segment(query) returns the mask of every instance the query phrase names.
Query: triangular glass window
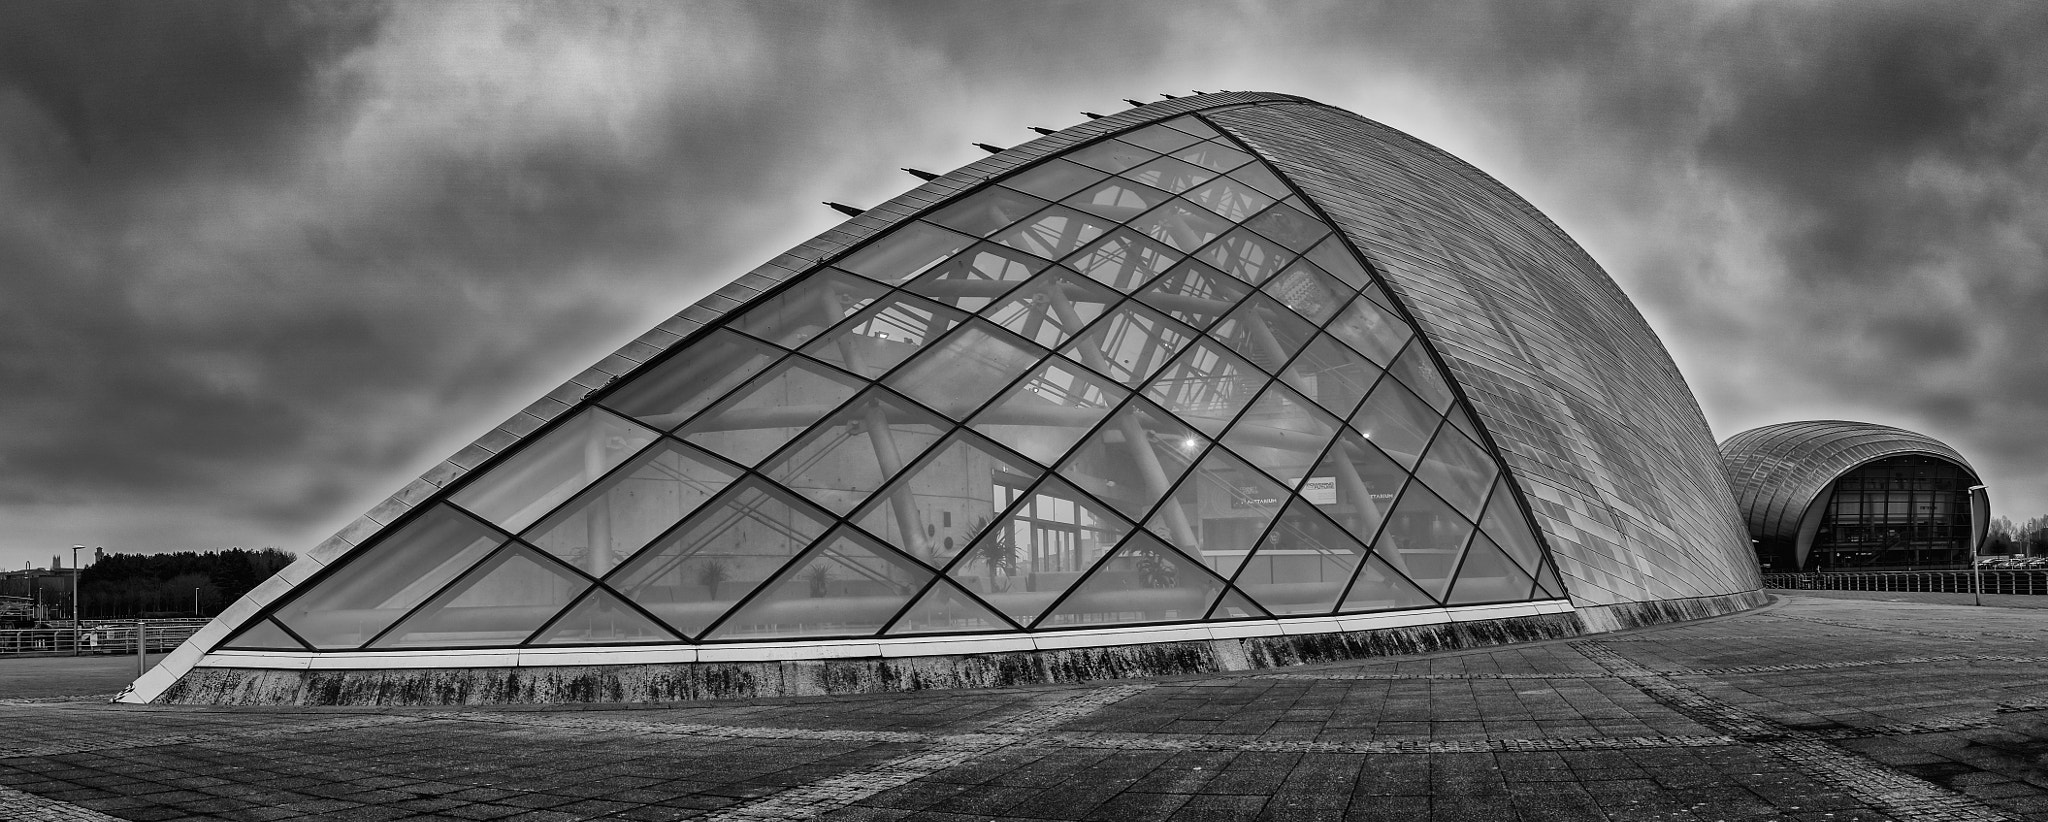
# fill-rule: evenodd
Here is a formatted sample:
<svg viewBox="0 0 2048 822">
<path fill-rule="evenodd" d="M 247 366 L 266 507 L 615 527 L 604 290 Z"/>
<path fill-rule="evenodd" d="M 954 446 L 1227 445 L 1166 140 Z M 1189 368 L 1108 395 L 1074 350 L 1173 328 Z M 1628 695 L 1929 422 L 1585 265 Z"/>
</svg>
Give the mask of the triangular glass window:
<svg viewBox="0 0 2048 822">
<path fill-rule="evenodd" d="M 778 639 L 819 636 L 873 636 L 894 619 L 933 576 L 933 571 L 843 526 L 782 571 L 776 578 L 708 633 L 706 641 Z"/>
<path fill-rule="evenodd" d="M 238 650 L 276 650 L 299 651 L 307 650 L 305 646 L 272 620 L 266 619 L 249 626 L 223 645 L 223 649 Z"/>
<path fill-rule="evenodd" d="M 1198 138 L 1192 137 L 1182 131 L 1170 128 L 1165 123 L 1157 123 L 1118 136 L 1118 139 L 1163 153 L 1174 151 L 1198 142 Z"/>
<path fill-rule="evenodd" d="M 1134 301 L 1125 301 L 1070 344 L 1062 353 L 1075 360 L 1130 387 L 1137 387 L 1169 362 L 1173 356 L 1195 338 L 1197 332 Z"/>
<path fill-rule="evenodd" d="M 1120 294 L 1056 265 L 1014 291 L 1003 301 L 983 311 L 984 316 L 1007 329 L 1048 348 L 1057 348 L 1104 312 L 1108 305 L 1121 299 Z"/>
<path fill-rule="evenodd" d="M 907 554 L 940 568 L 984 533 L 995 520 L 1043 470 L 996 447 L 972 433 L 959 430 L 873 500 L 854 520 L 859 526 Z"/>
<path fill-rule="evenodd" d="M 1229 229 L 1231 224 L 1215 214 L 1178 198 L 1129 222 L 1130 228 L 1168 245 L 1183 253 L 1189 253 L 1207 244 Z"/>
<path fill-rule="evenodd" d="M 1075 450 L 1058 473 L 1133 520 L 1142 518 L 1168 491 L 1207 446 L 1209 441 L 1144 399 L 1133 400 Z"/>
<path fill-rule="evenodd" d="M 897 284 L 909 279 L 949 258 L 973 243 L 971 238 L 922 222 L 913 222 L 895 229 L 882 238 L 838 262 L 838 267 L 884 283 Z"/>
<path fill-rule="evenodd" d="M 1202 263 L 1189 260 L 1181 263 L 1139 295 L 1138 299 L 1198 329 L 1205 328 L 1229 312 L 1250 290 L 1246 285 Z"/>
<path fill-rule="evenodd" d="M 1123 518 L 1094 504 L 1067 483 L 1050 476 L 1037 487 L 1019 497 L 1017 504 L 950 567 L 946 575 L 1021 625 L 1029 624 L 1108 550 L 1133 529 Z"/>
<path fill-rule="evenodd" d="M 1042 350 L 982 320 L 973 320 L 926 350 L 888 379 L 885 384 L 956 420 L 964 419 L 1046 354 Z"/>
<path fill-rule="evenodd" d="M 1316 505 L 1297 497 L 1287 506 L 1232 583 L 1275 615 L 1330 613 L 1336 606 L 1356 568 L 1368 551 L 1364 545 L 1316 510 Z"/>
<path fill-rule="evenodd" d="M 772 364 L 782 353 L 775 348 L 725 329 L 718 329 L 689 346 L 687 355 L 670 356 L 650 370 L 635 377 L 602 400 L 603 404 L 663 431 L 672 430 Z"/>
<path fill-rule="evenodd" d="M 577 415 L 521 449 L 504 462 L 490 467 L 450 498 L 455 504 L 508 531 L 520 531 L 634 455 L 660 436 L 648 428 L 595 407 Z"/>
<path fill-rule="evenodd" d="M 1332 317 L 1338 309 L 1355 291 L 1304 260 L 1298 260 L 1262 286 L 1262 290 L 1318 326 Z"/>
<path fill-rule="evenodd" d="M 984 237 L 1023 219 L 1049 204 L 1043 200 L 1000 187 L 988 187 L 959 201 L 926 218 L 932 222 L 977 237 Z"/>
<path fill-rule="evenodd" d="M 1564 597 L 1564 587 L 1558 579 L 1554 563 L 1546 559 L 1542 567 L 1542 571 L 1536 575 L 1536 585 L 1531 594 L 1531 598 L 1546 598 L 1555 599 Z"/>
<path fill-rule="evenodd" d="M 1280 375 L 1288 385 L 1307 395 L 1324 409 L 1347 419 L 1358 406 L 1382 372 L 1363 357 L 1326 334 L 1318 334 Z"/>
<path fill-rule="evenodd" d="M 1416 474 L 1463 514 L 1476 518 L 1496 475 L 1495 461 L 1480 446 L 1452 428 L 1446 427 L 1437 436 L 1429 447 L 1428 454 L 1416 469 Z"/>
<path fill-rule="evenodd" d="M 645 644 L 678 642 L 679 638 L 637 610 L 625 604 L 611 594 L 599 588 L 588 594 L 557 621 L 543 630 L 533 643 L 539 645 L 594 645 L 628 643 Z"/>
<path fill-rule="evenodd" d="M 990 243 L 981 243 L 905 286 L 906 290 L 960 310 L 976 311 L 1005 294 L 1017 284 L 1029 279 L 1048 265 L 1047 261 L 1019 251 Z"/>
<path fill-rule="evenodd" d="M 1251 155 L 1217 141 L 1209 141 L 1190 146 L 1170 153 L 1174 157 L 1215 172 L 1227 172 L 1252 160 Z"/>
<path fill-rule="evenodd" d="M 1388 370 L 1404 384 L 1436 410 L 1443 411 L 1449 406 L 1453 398 L 1452 391 L 1439 370 L 1430 360 L 1423 343 L 1413 341 Z"/>
<path fill-rule="evenodd" d="M 1147 530 L 1195 557 L 1226 579 L 1234 574 L 1289 498 L 1286 489 L 1240 459 L 1219 448 L 1213 448 L 1146 523 Z"/>
<path fill-rule="evenodd" d="M 1159 623 L 1202 620 L 1225 587 L 1225 583 L 1202 565 L 1143 531 L 1139 532 L 1099 562 L 1091 574 L 1034 627 L 1090 627 L 1137 623 Z"/>
<path fill-rule="evenodd" d="M 1278 374 L 1284 365 L 1316 334 L 1315 329 L 1294 313 L 1262 294 L 1247 297 L 1230 316 L 1210 329 L 1208 334 L 1222 342 L 1269 373 Z"/>
<path fill-rule="evenodd" d="M 1259 285 L 1281 270 L 1284 265 L 1292 260 L 1294 255 L 1286 249 L 1244 228 L 1238 228 L 1200 250 L 1196 256 L 1221 271 L 1253 285 Z"/>
<path fill-rule="evenodd" d="M 992 237 L 991 241 L 1049 260 L 1056 260 L 1064 257 L 1113 228 L 1115 223 L 1063 206 L 1055 205 L 1040 212 L 1028 221 L 1004 230 Z"/>
<path fill-rule="evenodd" d="M 1115 406 L 1123 401 L 1129 391 L 1055 356 L 972 419 L 971 428 L 1043 465 L 1053 465 Z"/>
<path fill-rule="evenodd" d="M 1091 279 L 1127 293 L 1151 280 L 1181 259 L 1181 253 L 1126 228 L 1119 228 L 1103 237 L 1087 248 L 1066 260 L 1066 264 Z"/>
<path fill-rule="evenodd" d="M 808 432 L 793 446 L 786 449 L 760 470 L 776 482 L 839 514 L 847 514 L 863 502 L 867 496 L 903 470 L 951 427 L 946 421 L 899 398 L 882 387 L 873 387 Z"/>
<path fill-rule="evenodd" d="M 1230 590 L 1223 595 L 1209 615 L 1209 619 L 1225 619 L 1266 618 L 1271 616 L 1243 594 Z"/>
<path fill-rule="evenodd" d="M 1521 510 L 1516 504 L 1504 478 L 1495 483 L 1480 527 L 1523 569 L 1536 569 L 1542 562 L 1542 551 Z"/>
<path fill-rule="evenodd" d="M 1297 253 L 1304 251 L 1329 232 L 1326 226 L 1319 220 L 1294 207 L 1294 201 L 1290 200 L 1274 205 L 1245 224 L 1262 236 L 1279 243 Z"/>
<path fill-rule="evenodd" d="M 1462 406 L 1454 406 L 1447 412 L 1446 417 L 1450 424 L 1460 432 L 1476 442 L 1481 441 L 1468 415 Z"/>
<path fill-rule="evenodd" d="M 1362 290 L 1373 284 L 1370 276 L 1344 242 L 1341 235 L 1333 234 L 1308 252 L 1304 257 L 1321 269 L 1355 290 Z"/>
<path fill-rule="evenodd" d="M 1065 205 L 1118 222 L 1124 222 L 1172 198 L 1172 194 L 1116 176 L 1088 187 L 1062 201 Z"/>
<path fill-rule="evenodd" d="M 1099 142 L 1064 155 L 1065 159 L 1106 172 L 1119 172 L 1139 165 L 1157 156 L 1157 152 L 1114 139 Z"/>
<path fill-rule="evenodd" d="M 1145 389 L 1145 396 L 1211 437 L 1219 436 L 1232 419 L 1246 406 L 1269 379 L 1265 374 L 1212 340 L 1203 339 L 1189 347 Z"/>
<path fill-rule="evenodd" d="M 1408 469 L 1414 466 L 1433 434 L 1438 422 L 1437 413 L 1394 380 L 1382 379 L 1349 422 L 1352 427 Z"/>
<path fill-rule="evenodd" d="M 1309 479 L 1303 483 L 1300 494 L 1355 535 L 1369 539 L 1377 532 L 1408 478 L 1406 471 L 1357 433 L 1347 430 L 1342 433 Z"/>
<path fill-rule="evenodd" d="M 1186 199 L 1212 211 L 1235 224 L 1273 203 L 1274 199 L 1231 177 L 1227 176 L 1213 179 L 1183 194 Z"/>
<path fill-rule="evenodd" d="M 815 340 L 803 349 L 805 353 L 860 376 L 875 380 L 965 320 L 964 314 L 900 292 L 870 306 L 856 319 Z"/>
<path fill-rule="evenodd" d="M 1104 179 L 1105 173 L 1061 159 L 1052 159 L 1005 179 L 1002 184 L 1010 188 L 1030 193 L 1049 200 L 1061 200 L 1097 181 Z"/>
<path fill-rule="evenodd" d="M 1328 332 L 1380 365 L 1390 364 L 1412 335 L 1408 326 L 1391 312 L 1368 299 L 1359 298 L 1353 300 L 1327 327 Z"/>
<path fill-rule="evenodd" d="M 357 649 L 493 551 L 507 537 L 447 505 L 438 505 L 354 554 L 333 572 L 298 589 L 274 617 L 318 650 Z"/>
<path fill-rule="evenodd" d="M 1217 176 L 1217 172 L 1171 157 L 1158 157 L 1132 169 L 1122 172 L 1120 176 L 1160 189 L 1176 193 L 1188 190 Z"/>
<path fill-rule="evenodd" d="M 746 466 L 754 465 L 844 402 L 863 386 L 860 380 L 798 357 L 790 357 L 690 422 L 676 433 L 684 439 Z"/>
<path fill-rule="evenodd" d="M 518 645 L 563 610 L 591 584 L 530 548 L 514 543 L 508 544 L 369 646 L 384 649 L 482 647 Z"/>
<path fill-rule="evenodd" d="M 522 540 L 595 577 L 604 574 L 708 500 L 736 478 L 739 472 L 681 443 L 667 440 L 645 451 L 523 534 Z"/>
<path fill-rule="evenodd" d="M 1474 536 L 1452 586 L 1446 604 L 1461 605 L 1528 600 L 1532 589 L 1532 578 L 1509 560 L 1505 553 L 1482 533 Z"/>
<path fill-rule="evenodd" d="M 1269 385 L 1236 422 L 1222 440 L 1223 445 L 1291 488 L 1299 486 L 1335 435 L 1341 423 L 1291 389 L 1276 382 Z"/>
<path fill-rule="evenodd" d="M 1282 180 L 1262 163 L 1252 163 L 1232 171 L 1231 175 L 1273 198 L 1285 198 L 1291 195 L 1291 190 Z"/>
<path fill-rule="evenodd" d="M 940 578 L 900 617 L 884 633 L 889 636 L 958 633 L 991 633 L 1016 631 L 1016 626 L 944 578 Z"/>
<path fill-rule="evenodd" d="M 1214 138 L 1220 136 L 1220 133 L 1198 119 L 1190 115 L 1186 115 L 1165 121 L 1161 125 L 1201 138 Z"/>
<path fill-rule="evenodd" d="M 883 286 L 833 270 L 826 270 L 797 281 L 777 295 L 757 304 L 731 322 L 731 328 L 788 348 L 796 348 L 859 310 L 886 292 Z"/>
<path fill-rule="evenodd" d="M 1467 538 L 1473 531 L 1472 526 L 1427 488 L 1410 483 L 1374 544 L 1375 553 L 1387 560 L 1392 567 L 1415 582 L 1434 598 L 1443 598 Z"/>
<path fill-rule="evenodd" d="M 675 628 L 694 636 L 824 533 L 829 521 L 823 512 L 756 477 L 741 482 L 624 565 L 606 580 L 608 585 Z"/>
<path fill-rule="evenodd" d="M 1412 582 L 1388 566 L 1380 556 L 1376 554 L 1367 559 L 1339 609 L 1339 613 L 1360 613 L 1430 607 L 1439 604 Z"/>
</svg>

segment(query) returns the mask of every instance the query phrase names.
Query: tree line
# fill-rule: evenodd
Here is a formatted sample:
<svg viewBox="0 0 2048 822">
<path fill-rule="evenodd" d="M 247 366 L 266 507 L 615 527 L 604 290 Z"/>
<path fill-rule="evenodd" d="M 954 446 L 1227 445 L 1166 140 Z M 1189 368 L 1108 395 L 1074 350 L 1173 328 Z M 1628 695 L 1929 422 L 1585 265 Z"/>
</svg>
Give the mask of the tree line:
<svg viewBox="0 0 2048 822">
<path fill-rule="evenodd" d="M 155 554 L 109 553 L 81 571 L 79 607 L 84 618 L 212 616 L 291 563 L 296 555 L 273 547 L 254 549 L 233 548 L 207 552 L 183 551 Z"/>
<path fill-rule="evenodd" d="M 2048 514 L 2016 522 L 2008 517 L 1998 517 L 1993 519 L 1989 526 L 1984 545 L 1980 553 L 1987 556 L 2005 555 L 2026 556 L 2048 556 Z"/>
</svg>

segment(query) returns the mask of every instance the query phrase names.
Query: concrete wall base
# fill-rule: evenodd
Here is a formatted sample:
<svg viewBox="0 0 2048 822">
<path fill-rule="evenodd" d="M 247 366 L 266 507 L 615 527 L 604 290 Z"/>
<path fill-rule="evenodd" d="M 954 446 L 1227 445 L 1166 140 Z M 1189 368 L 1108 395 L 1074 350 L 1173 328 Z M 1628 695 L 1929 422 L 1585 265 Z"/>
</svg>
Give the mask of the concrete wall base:
<svg viewBox="0 0 2048 822">
<path fill-rule="evenodd" d="M 643 703 L 944 689 L 989 688 L 1263 669 L 1364 658 L 1454 650 L 1571 637 L 1715 616 L 1760 606 L 1769 599 L 1761 591 L 1696 599 L 1582 607 L 1577 612 L 1361 631 L 989 654 L 771 662 L 654 664 L 541 667 L 303 670 L 195 667 L 154 701 L 160 704 L 343 706 L 425 706 L 503 704 Z"/>
</svg>

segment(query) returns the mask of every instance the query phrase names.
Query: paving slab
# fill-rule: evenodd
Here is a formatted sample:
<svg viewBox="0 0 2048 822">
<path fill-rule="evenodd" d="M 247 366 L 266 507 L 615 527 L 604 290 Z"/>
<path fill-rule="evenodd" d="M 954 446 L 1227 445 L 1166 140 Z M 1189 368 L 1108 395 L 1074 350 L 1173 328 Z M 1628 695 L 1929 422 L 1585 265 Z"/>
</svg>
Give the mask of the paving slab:
<svg viewBox="0 0 2048 822">
<path fill-rule="evenodd" d="M 1241 673 L 1008 689 L 631 706 L 428 709 L 211 708 L 109 705 L 99 696 L 120 683 L 106 660 L 0 660 L 0 821 L 204 819 L 737 820 L 1629 820 L 2048 820 L 2048 610 L 1900 600 L 1885 592 L 1782 592 L 1768 608 L 1710 620 L 1572 640 Z"/>
</svg>

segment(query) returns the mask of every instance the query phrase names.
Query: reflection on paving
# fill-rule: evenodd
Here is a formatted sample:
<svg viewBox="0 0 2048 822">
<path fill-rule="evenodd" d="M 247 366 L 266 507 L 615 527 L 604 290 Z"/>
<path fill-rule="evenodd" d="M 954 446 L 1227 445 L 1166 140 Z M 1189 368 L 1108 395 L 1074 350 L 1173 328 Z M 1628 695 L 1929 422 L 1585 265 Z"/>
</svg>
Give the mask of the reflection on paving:
<svg viewBox="0 0 2048 822">
<path fill-rule="evenodd" d="M 1761 612 L 1616 636 L 1240 674 L 992 691 L 919 693 L 582 710 L 213 710 L 117 707 L 84 700 L 0 702 L 0 820 L 331 819 L 1224 819 L 1947 820 L 2048 819 L 2048 611 L 1793 597 Z"/>
</svg>

